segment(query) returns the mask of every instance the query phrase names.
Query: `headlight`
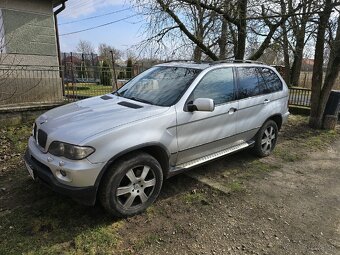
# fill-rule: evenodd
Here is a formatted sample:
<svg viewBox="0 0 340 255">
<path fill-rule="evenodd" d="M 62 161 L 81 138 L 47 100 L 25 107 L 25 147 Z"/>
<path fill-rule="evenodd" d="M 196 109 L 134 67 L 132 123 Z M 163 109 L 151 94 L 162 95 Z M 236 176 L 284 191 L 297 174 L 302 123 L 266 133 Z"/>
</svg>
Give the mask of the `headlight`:
<svg viewBox="0 0 340 255">
<path fill-rule="evenodd" d="M 94 148 L 85 146 L 79 146 L 61 142 L 57 141 L 53 141 L 49 147 L 48 152 L 56 156 L 62 156 L 68 158 L 68 159 L 77 160 L 83 159 L 87 157 L 92 154 L 95 150 Z"/>
</svg>

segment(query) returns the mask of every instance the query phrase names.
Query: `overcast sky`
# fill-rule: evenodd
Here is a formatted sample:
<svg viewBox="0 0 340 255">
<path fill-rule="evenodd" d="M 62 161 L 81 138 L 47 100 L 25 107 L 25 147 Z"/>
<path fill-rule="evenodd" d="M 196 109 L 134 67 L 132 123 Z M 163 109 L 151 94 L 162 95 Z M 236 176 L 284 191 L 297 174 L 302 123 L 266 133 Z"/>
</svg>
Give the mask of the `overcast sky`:
<svg viewBox="0 0 340 255">
<path fill-rule="evenodd" d="M 77 43 L 81 40 L 86 40 L 91 42 L 95 48 L 100 43 L 105 43 L 113 46 L 123 51 L 142 40 L 140 28 L 142 24 L 141 17 L 137 16 L 135 12 L 131 9 L 131 5 L 127 1 L 121 0 L 68 0 L 66 3 L 66 8 L 58 17 L 59 30 L 61 46 L 61 51 L 66 52 L 75 51 Z M 115 23 L 83 32 L 66 35 L 72 33 L 81 30 L 103 25 L 111 22 Z"/>
</svg>

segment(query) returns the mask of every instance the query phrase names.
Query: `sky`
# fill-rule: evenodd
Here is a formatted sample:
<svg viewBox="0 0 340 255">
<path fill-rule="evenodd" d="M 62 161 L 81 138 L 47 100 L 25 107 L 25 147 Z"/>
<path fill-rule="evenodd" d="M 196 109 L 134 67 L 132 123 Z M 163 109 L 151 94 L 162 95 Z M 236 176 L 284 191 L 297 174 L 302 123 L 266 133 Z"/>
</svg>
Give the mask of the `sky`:
<svg viewBox="0 0 340 255">
<path fill-rule="evenodd" d="M 129 48 L 142 40 L 142 31 L 141 26 L 144 24 L 142 18 L 135 13 L 128 1 L 120 0 L 68 0 L 66 3 L 66 9 L 58 15 L 58 23 L 60 39 L 61 49 L 62 52 L 75 52 L 79 40 L 83 40 L 90 41 L 96 49 L 99 43 L 105 43 L 125 52 Z M 105 26 L 78 33 L 68 34 L 102 25 Z M 106 25 L 103 24 L 113 22 L 112 24 Z"/>
</svg>

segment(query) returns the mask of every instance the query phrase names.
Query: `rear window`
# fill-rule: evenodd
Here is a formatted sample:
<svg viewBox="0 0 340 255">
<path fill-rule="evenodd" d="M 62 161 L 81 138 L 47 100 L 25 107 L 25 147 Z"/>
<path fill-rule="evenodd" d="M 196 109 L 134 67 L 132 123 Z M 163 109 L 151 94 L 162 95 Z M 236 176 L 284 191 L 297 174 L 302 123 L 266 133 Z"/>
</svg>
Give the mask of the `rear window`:
<svg viewBox="0 0 340 255">
<path fill-rule="evenodd" d="M 243 68 L 237 68 L 238 72 L 238 89 L 239 99 L 255 96 L 268 93 L 268 91 L 265 80 L 261 74 L 261 72 L 260 68 L 250 67 L 245 67 Z"/>
<path fill-rule="evenodd" d="M 265 81 L 269 91 L 268 91 L 269 93 L 274 92 L 276 92 L 282 90 L 283 87 L 282 82 L 275 72 L 267 68 L 262 68 L 262 75 Z"/>
</svg>

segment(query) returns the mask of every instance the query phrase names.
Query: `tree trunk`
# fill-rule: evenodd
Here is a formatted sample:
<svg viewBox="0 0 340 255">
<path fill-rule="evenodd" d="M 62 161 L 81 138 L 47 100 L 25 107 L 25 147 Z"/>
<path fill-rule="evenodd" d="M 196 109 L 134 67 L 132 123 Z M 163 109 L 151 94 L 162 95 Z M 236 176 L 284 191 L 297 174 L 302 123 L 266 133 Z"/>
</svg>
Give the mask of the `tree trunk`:
<svg viewBox="0 0 340 255">
<path fill-rule="evenodd" d="M 246 30 L 247 23 L 246 19 L 247 15 L 247 4 L 248 0 L 240 0 L 238 6 L 239 18 L 238 16 L 239 21 L 237 25 L 238 34 L 237 35 L 237 45 L 234 46 L 237 48 L 235 56 L 235 59 L 239 59 L 243 60 L 244 59 L 246 44 L 246 39 L 247 35 Z"/>
<path fill-rule="evenodd" d="M 227 35 L 228 23 L 224 18 L 222 21 L 221 31 L 221 35 L 219 41 L 219 58 L 222 60 L 226 58 L 226 53 Z"/>
<path fill-rule="evenodd" d="M 334 85 L 338 75 L 340 67 L 340 22 L 340 17 L 339 15 L 338 22 L 338 26 L 337 28 L 336 37 L 332 44 L 330 55 L 330 59 L 327 66 L 327 70 L 323 86 L 321 92 L 320 96 L 320 100 L 318 110 L 321 114 L 318 119 L 322 122 L 323 121 L 323 117 L 327 102 L 329 98 L 332 89 Z"/>
<path fill-rule="evenodd" d="M 284 62 L 285 69 L 284 70 L 284 78 L 289 87 L 290 85 L 290 66 L 289 49 L 288 34 L 286 26 L 286 22 L 281 25 L 282 33 L 282 38 Z M 281 10 L 283 15 L 287 15 L 286 4 L 284 1 L 284 0 L 281 0 Z"/>
<path fill-rule="evenodd" d="M 326 104 L 325 99 L 321 100 L 322 81 L 323 73 L 324 48 L 325 40 L 325 34 L 329 18 L 330 18 L 332 0 L 326 0 L 325 3 L 324 11 L 319 14 L 319 22 L 315 50 L 312 81 L 311 107 L 310 117 L 309 121 L 309 125 L 314 128 L 318 128 L 318 129 L 322 128 L 323 114 L 325 106 L 321 105 Z M 328 95 L 324 94 L 324 98 Z M 325 83 L 326 86 L 326 80 Z"/>
<path fill-rule="evenodd" d="M 195 62 L 200 62 L 202 58 L 202 52 L 199 46 L 196 45 L 193 53 L 193 58 Z"/>
<path fill-rule="evenodd" d="M 300 32 L 298 37 L 297 35 L 297 42 L 296 42 L 294 58 L 291 70 L 291 79 L 289 83 L 293 86 L 298 86 L 299 84 L 299 80 L 301 71 L 303 54 L 304 45 L 305 33 L 301 31 Z"/>
<path fill-rule="evenodd" d="M 290 79 L 289 83 L 293 86 L 299 86 L 299 81 L 301 70 L 302 65 L 303 53 L 305 45 L 306 27 L 310 17 L 310 14 L 306 14 L 299 16 L 292 16 L 291 20 L 292 24 L 292 28 L 293 32 L 296 42 L 295 46 L 293 62 L 290 75 Z M 310 0 L 301 0 L 304 4 L 302 9 L 302 13 L 310 12 L 312 4 Z M 293 10 L 292 1 L 288 1 L 288 9 Z"/>
<path fill-rule="evenodd" d="M 287 34 L 287 30 L 285 26 L 285 25 L 282 26 L 283 32 L 283 47 L 284 59 L 285 71 L 284 75 L 285 80 L 289 87 L 291 85 L 290 80 L 290 66 L 289 51 L 288 38 Z"/>
</svg>

